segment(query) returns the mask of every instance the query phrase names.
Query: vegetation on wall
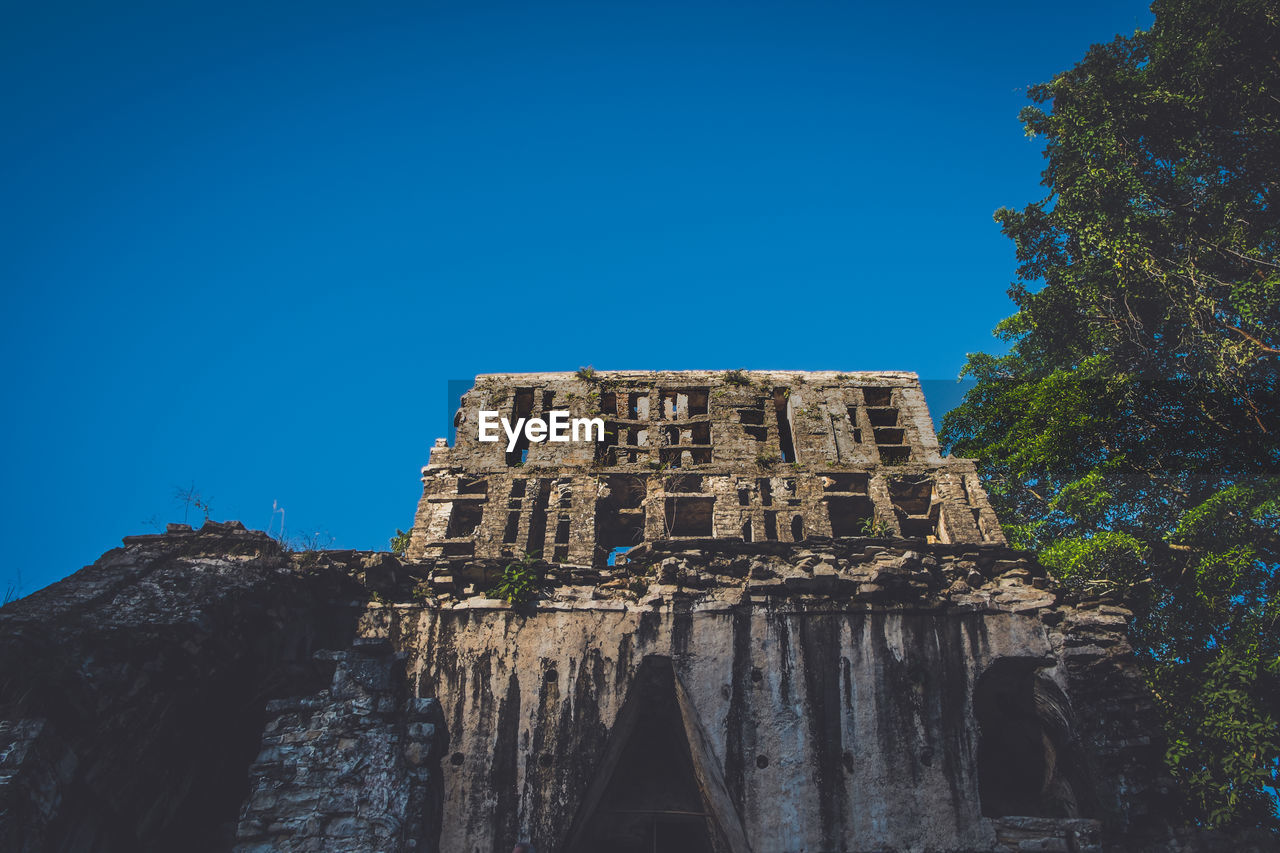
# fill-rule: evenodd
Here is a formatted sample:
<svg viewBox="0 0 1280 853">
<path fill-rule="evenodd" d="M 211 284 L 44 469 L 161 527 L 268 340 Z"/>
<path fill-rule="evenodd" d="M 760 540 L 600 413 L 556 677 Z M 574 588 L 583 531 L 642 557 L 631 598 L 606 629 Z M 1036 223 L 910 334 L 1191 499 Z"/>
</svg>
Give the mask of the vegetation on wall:
<svg viewBox="0 0 1280 853">
<path fill-rule="evenodd" d="M 1280 5 L 1248 0 L 1156 0 L 1153 28 L 1091 48 L 1079 64 L 1029 92 L 1034 103 L 1021 115 L 1028 134 L 1045 140 L 1047 196 L 1019 210 L 1001 209 L 995 217 L 1016 246 L 1019 272 L 1010 294 L 1018 310 L 996 328 L 1011 347 L 1006 355 L 971 354 L 965 370 L 978 384 L 945 420 L 942 436 L 954 452 L 978 458 L 993 501 L 1015 544 L 1037 550 L 1048 568 L 1071 587 L 1121 594 L 1133 610 L 1132 638 L 1167 723 L 1170 767 L 1189 796 L 1190 817 L 1214 826 L 1277 826 L 1275 788 L 1280 781 L 1280 448 L 1280 216 Z"/>
<path fill-rule="evenodd" d="M 518 610 L 531 608 L 537 599 L 542 578 L 542 571 L 538 565 L 539 555 L 528 551 L 521 559 L 505 566 L 498 584 L 487 593 L 490 597 L 503 600 Z"/>
</svg>

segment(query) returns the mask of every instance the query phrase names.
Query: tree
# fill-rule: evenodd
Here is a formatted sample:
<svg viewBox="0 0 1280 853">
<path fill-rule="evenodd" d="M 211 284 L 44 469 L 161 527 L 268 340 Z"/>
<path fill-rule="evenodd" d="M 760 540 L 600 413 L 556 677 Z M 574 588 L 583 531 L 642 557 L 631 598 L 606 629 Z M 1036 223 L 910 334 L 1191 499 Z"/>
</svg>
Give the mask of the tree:
<svg viewBox="0 0 1280 853">
<path fill-rule="evenodd" d="M 1044 197 L 1020 210 L 1000 209 L 994 217 L 1017 247 L 1018 279 L 1008 291 L 1018 310 L 995 330 L 1010 346 L 1008 355 L 971 354 L 965 370 L 978 384 L 944 421 L 942 436 L 953 452 L 977 458 L 1013 543 L 1033 549 L 1062 582 L 1081 591 L 1121 594 L 1135 613 L 1130 634 L 1168 725 L 1170 768 L 1184 785 L 1192 818 L 1214 826 L 1278 825 L 1274 792 L 1280 777 L 1280 415 L 1280 214 L 1280 7 L 1272 0 L 1156 0 L 1152 29 L 1092 47 L 1075 67 L 1032 89 L 1021 118 L 1029 135 L 1045 139 Z"/>
</svg>

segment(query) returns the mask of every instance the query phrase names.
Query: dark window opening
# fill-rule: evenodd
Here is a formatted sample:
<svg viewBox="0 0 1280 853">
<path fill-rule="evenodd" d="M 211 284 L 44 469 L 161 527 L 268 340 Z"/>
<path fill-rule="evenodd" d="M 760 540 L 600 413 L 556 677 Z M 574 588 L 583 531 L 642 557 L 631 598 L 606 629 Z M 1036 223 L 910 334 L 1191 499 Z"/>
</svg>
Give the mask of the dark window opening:
<svg viewBox="0 0 1280 853">
<path fill-rule="evenodd" d="M 869 473 L 829 473 L 823 475 L 824 491 L 847 492 L 856 492 L 863 493 L 867 492 L 869 480 Z"/>
<path fill-rule="evenodd" d="M 609 475 L 604 481 L 608 491 L 607 500 L 616 507 L 628 509 L 641 507 L 646 497 L 646 489 L 645 480 L 639 476 L 627 475 Z"/>
<path fill-rule="evenodd" d="M 712 460 L 712 448 L 694 448 L 687 446 L 668 446 L 660 448 L 660 455 L 661 461 L 671 468 L 680 468 L 687 464 L 709 464 Z"/>
<path fill-rule="evenodd" d="M 756 441 L 762 442 L 767 440 L 767 427 L 761 426 L 745 426 L 744 431 L 748 436 Z"/>
<path fill-rule="evenodd" d="M 554 401 L 554 392 L 548 391 L 544 391 L 542 397 L 542 409 L 544 413 L 548 412 L 553 409 Z"/>
<path fill-rule="evenodd" d="M 523 498 L 526 492 L 526 487 L 527 481 L 524 479 L 515 479 L 512 483 L 510 494 L 510 498 Z"/>
<path fill-rule="evenodd" d="M 680 445 L 680 435 L 681 431 L 678 427 L 672 426 L 662 428 L 668 445 Z"/>
<path fill-rule="evenodd" d="M 1051 680 L 1037 672 L 1038 659 L 1004 659 L 996 660 L 980 677 L 975 689 L 974 709 L 979 728 L 977 763 L 981 807 L 984 817 L 998 817 L 1011 815 L 1053 818 L 1090 817 L 1096 812 L 1078 746 L 1078 737 L 1066 698 Z"/>
<path fill-rule="evenodd" d="M 625 562 L 625 558 L 619 560 L 628 550 L 644 540 L 645 512 L 643 506 L 646 494 L 645 482 L 641 477 L 629 475 L 611 475 L 603 480 L 604 488 L 596 504 L 595 518 L 596 546 L 593 562 L 596 567 L 614 566 Z"/>
<path fill-rule="evenodd" d="M 472 541 L 456 542 L 445 543 L 442 550 L 444 556 L 449 557 L 474 556 L 475 543 Z"/>
<path fill-rule="evenodd" d="M 911 448 L 908 446 L 882 446 L 878 448 L 881 463 L 894 464 L 908 462 L 911 456 Z"/>
<path fill-rule="evenodd" d="M 461 501 L 453 503 L 446 534 L 447 538 L 460 538 L 472 535 L 481 521 L 483 506 L 479 501 Z"/>
<path fill-rule="evenodd" d="M 702 445 L 709 445 L 711 442 L 711 424 L 706 422 L 693 424 L 688 431 L 691 433 L 691 440 L 693 444 Z"/>
<path fill-rule="evenodd" d="M 769 541 L 773 541 L 777 540 L 776 511 L 766 511 L 764 517 L 764 527 L 765 539 Z"/>
<path fill-rule="evenodd" d="M 668 478 L 664 489 L 667 492 L 678 493 L 699 493 L 703 491 L 704 484 L 702 475 L 692 474 L 672 477 Z"/>
<path fill-rule="evenodd" d="M 643 509 L 621 510 L 605 501 L 597 503 L 596 520 L 596 545 L 594 563 L 597 567 L 618 565 L 618 558 L 644 540 L 645 513 Z"/>
<path fill-rule="evenodd" d="M 792 432 L 788 411 L 788 396 L 783 389 L 774 389 L 774 400 L 779 436 L 781 463 L 791 463 L 796 461 Z"/>
<path fill-rule="evenodd" d="M 906 479 L 888 479 L 888 488 L 891 499 L 895 507 L 910 515 L 920 515 L 927 514 L 932 503 L 934 491 L 934 483 L 932 478 L 916 478 Z"/>
<path fill-rule="evenodd" d="M 510 511 L 508 515 L 503 535 L 503 543 L 516 543 L 518 535 L 520 516 L 520 511 Z"/>
<path fill-rule="evenodd" d="M 665 499 L 665 519 L 668 535 L 674 537 L 709 537 L 713 535 L 713 513 L 714 497 L 678 497 Z"/>
<path fill-rule="evenodd" d="M 867 535 L 867 523 L 874 518 L 874 504 L 868 497 L 831 497 L 826 500 L 833 538 L 861 537 Z"/>
<path fill-rule="evenodd" d="M 933 478 L 897 478 L 888 480 L 888 491 L 904 538 L 914 538 L 923 539 L 936 535 L 940 505 L 934 501 L 935 490 Z"/>
<path fill-rule="evenodd" d="M 798 542 L 804 540 L 804 528 L 802 516 L 796 515 L 792 518 L 790 526 L 792 541 Z"/>
<path fill-rule="evenodd" d="M 737 492 L 738 498 L 738 502 L 740 506 L 750 506 L 750 494 L 749 487 L 743 485 L 738 488 Z"/>
<path fill-rule="evenodd" d="M 879 428 L 874 430 L 875 442 L 879 445 L 898 445 L 903 444 L 904 438 L 904 430 L 901 428 Z"/>
<path fill-rule="evenodd" d="M 898 410 L 895 408 L 868 408 L 868 417 L 870 422 L 873 427 L 893 427 L 898 425 Z"/>
<path fill-rule="evenodd" d="M 771 481 L 766 478 L 758 479 L 758 485 L 761 498 L 761 502 L 762 506 L 768 506 L 772 505 L 772 492 Z"/>
<path fill-rule="evenodd" d="M 886 387 L 864 387 L 863 390 L 864 401 L 868 407 L 875 407 L 890 406 L 892 401 L 892 388 Z"/>
<path fill-rule="evenodd" d="M 529 441 L 522 430 L 517 439 L 513 450 L 505 454 L 507 466 L 516 467 L 523 465 L 527 460 L 529 445 Z"/>
<path fill-rule="evenodd" d="M 851 406 L 846 409 L 849 422 L 854 438 L 855 442 L 861 442 L 861 431 L 858 425 L 857 406 Z"/>
<path fill-rule="evenodd" d="M 488 487 L 488 483 L 486 479 L 482 478 L 469 478 L 464 476 L 459 478 L 458 493 L 465 495 L 487 495 Z"/>
<path fill-rule="evenodd" d="M 742 523 L 741 532 L 742 541 L 749 543 L 753 541 L 752 534 L 752 526 L 750 520 L 746 520 Z"/>
<path fill-rule="evenodd" d="M 610 416 L 617 416 L 617 396 L 615 392 L 603 392 L 600 397 L 600 410 L 603 415 Z"/>
<path fill-rule="evenodd" d="M 737 409 L 739 416 L 740 423 L 744 425 L 754 425 L 759 426 L 764 424 L 764 420 L 763 401 L 759 406 L 755 407 Z"/>
<path fill-rule="evenodd" d="M 627 413 L 627 418 L 636 420 L 647 418 L 648 411 L 648 394 L 634 393 L 628 394 Z"/>
<path fill-rule="evenodd" d="M 689 417 L 708 415 L 709 388 L 693 388 L 684 392 L 687 396 L 687 414 Z"/>
<path fill-rule="evenodd" d="M 554 541 L 556 545 L 564 545 L 569 542 L 570 534 L 570 517 L 564 513 L 558 515 Z"/>
<path fill-rule="evenodd" d="M 547 518 L 551 480 L 539 480 L 534 482 L 534 502 L 530 517 L 529 532 L 526 550 L 537 555 L 541 555 L 545 545 Z"/>
</svg>

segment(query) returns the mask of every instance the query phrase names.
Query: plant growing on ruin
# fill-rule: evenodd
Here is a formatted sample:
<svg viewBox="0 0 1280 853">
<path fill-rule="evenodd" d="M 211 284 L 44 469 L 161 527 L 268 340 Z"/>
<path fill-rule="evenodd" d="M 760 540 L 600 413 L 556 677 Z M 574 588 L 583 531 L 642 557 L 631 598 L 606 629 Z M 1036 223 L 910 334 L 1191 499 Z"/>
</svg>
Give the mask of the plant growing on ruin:
<svg viewBox="0 0 1280 853">
<path fill-rule="evenodd" d="M 891 525 L 884 520 L 874 516 L 865 519 L 862 523 L 861 530 L 863 536 L 871 538 L 887 538 L 892 536 L 893 531 Z"/>
<path fill-rule="evenodd" d="M 744 370 L 740 369 L 735 369 L 724 372 L 723 378 L 726 383 L 736 386 L 747 386 L 751 384 L 751 380 Z"/>
<path fill-rule="evenodd" d="M 411 535 L 409 531 L 403 531 L 397 528 L 394 536 L 390 538 L 389 546 L 392 553 L 401 558 L 407 551 L 409 544 Z"/>
<path fill-rule="evenodd" d="M 522 558 L 505 566 L 497 586 L 487 592 L 488 597 L 504 600 L 515 609 L 529 609 L 536 600 L 542 579 L 542 572 L 538 564 L 539 555 L 535 552 L 526 552 Z"/>
<path fill-rule="evenodd" d="M 381 605 L 385 603 L 384 599 L 378 591 L 375 590 L 370 592 L 369 599 L 368 599 L 371 604 Z"/>
<path fill-rule="evenodd" d="M 201 512 L 205 521 L 209 520 L 211 509 L 210 504 L 195 487 L 194 482 L 187 487 L 176 487 L 174 499 L 176 503 L 184 508 L 183 523 L 189 523 L 189 512 L 193 508 Z"/>
<path fill-rule="evenodd" d="M 767 469 L 771 468 L 781 460 L 780 456 L 774 453 L 768 452 L 760 452 L 756 458 L 756 462 L 759 467 Z"/>
<path fill-rule="evenodd" d="M 583 367 L 579 367 L 575 372 L 575 377 L 579 380 L 593 383 L 598 381 L 597 371 L 590 365 Z"/>
</svg>

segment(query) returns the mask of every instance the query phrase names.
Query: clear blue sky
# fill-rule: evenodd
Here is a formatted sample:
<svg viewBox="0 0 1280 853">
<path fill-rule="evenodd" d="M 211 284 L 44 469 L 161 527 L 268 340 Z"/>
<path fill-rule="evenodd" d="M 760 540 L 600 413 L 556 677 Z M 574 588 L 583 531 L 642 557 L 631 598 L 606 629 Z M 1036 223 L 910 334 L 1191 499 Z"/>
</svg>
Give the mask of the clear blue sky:
<svg viewBox="0 0 1280 853">
<path fill-rule="evenodd" d="M 906 369 L 937 380 L 956 376 L 968 351 L 998 348 L 989 331 L 1007 313 L 1014 254 L 990 214 L 1039 197 L 1040 143 L 1025 139 L 1016 118 L 1028 87 L 1077 62 L 1089 45 L 1151 23 L 1143 2 L 874 4 L 844 2 L 322 3 L 54 3 L 9 4 L 0 34 L 4 131 L 0 136 L 2 335 L 9 412 L 3 421 L 2 585 L 20 575 L 26 593 L 75 570 L 155 518 L 180 521 L 174 487 L 194 483 L 219 517 L 265 528 L 278 501 L 293 532 L 330 531 L 339 547 L 377 548 L 410 523 L 429 447 L 447 426 L 446 380 L 492 371 L 691 368 Z"/>
</svg>

